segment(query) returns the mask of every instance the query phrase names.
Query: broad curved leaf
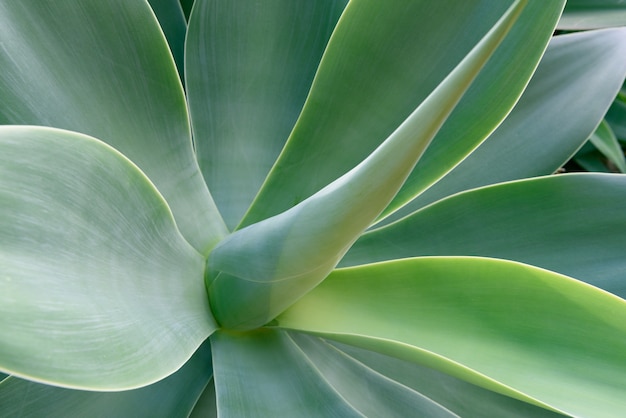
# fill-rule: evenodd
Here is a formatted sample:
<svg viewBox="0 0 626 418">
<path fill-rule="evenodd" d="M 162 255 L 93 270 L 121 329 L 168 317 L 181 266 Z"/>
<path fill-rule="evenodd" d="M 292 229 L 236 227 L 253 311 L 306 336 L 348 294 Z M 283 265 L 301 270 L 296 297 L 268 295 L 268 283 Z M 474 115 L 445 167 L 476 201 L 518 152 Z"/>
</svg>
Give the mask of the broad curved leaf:
<svg viewBox="0 0 626 418">
<path fill-rule="evenodd" d="M 604 30 L 554 37 L 551 42 L 536 72 L 517 105 L 499 127 L 471 154 L 449 173 L 411 202 L 383 221 L 380 226 L 399 219 L 435 201 L 458 192 L 490 184 L 536 176 L 552 174 L 568 160 L 593 132 L 609 106 L 626 75 L 626 30 Z"/>
<path fill-rule="evenodd" d="M 218 415 L 222 418 L 252 416 L 267 417 L 278 416 L 301 417 L 313 416 L 336 417 L 357 417 L 361 415 L 329 386 L 286 333 L 274 330 L 261 329 L 241 334 L 218 331 L 211 336 L 214 362 L 214 374 L 218 411 Z"/>
<path fill-rule="evenodd" d="M 219 243 L 208 258 L 207 285 L 214 314 L 221 325 L 229 329 L 250 329 L 262 326 L 325 278 L 339 261 L 347 249 L 381 212 L 393 198 L 432 139 L 519 16 L 525 2 L 517 2 L 435 90 L 383 144 L 358 166 L 314 195 L 284 213 L 237 231 Z"/>
<path fill-rule="evenodd" d="M 345 355 L 361 363 L 365 366 L 403 385 L 407 386 L 438 403 L 461 417 L 467 417 L 482 418 L 486 417 L 513 418 L 527 417 L 531 418 L 548 417 L 556 418 L 562 415 L 513 398 L 490 391 L 430 368 L 372 351 L 336 342 L 328 341 Z"/>
<path fill-rule="evenodd" d="M 568 0 L 563 14 L 558 24 L 558 29 L 567 30 L 579 30 L 603 28 L 617 26 L 626 26 L 626 5 L 623 0 Z"/>
<path fill-rule="evenodd" d="M 142 169 L 168 201 L 181 231 L 188 241 L 201 252 L 205 252 L 227 232 L 204 183 L 193 152 L 184 93 L 165 39 L 154 15 L 146 1 L 77 1 L 63 0 L 53 2 L 0 0 L 0 118 L 0 124 L 44 125 L 80 132 L 103 140 L 124 154 Z"/>
<path fill-rule="evenodd" d="M 413 414 L 432 417 L 450 417 L 455 416 L 440 406 L 409 389 L 366 368 L 321 341 L 276 330 L 262 329 L 244 334 L 229 334 L 218 330 L 211 338 L 214 349 L 217 404 L 220 417 L 269 416 L 308 417 L 316 416 L 331 417 L 351 417 L 376 416 L 403 417 Z"/>
<path fill-rule="evenodd" d="M 244 226 L 283 212 L 316 192 L 351 169 L 366 157 L 405 120 L 474 46 L 504 13 L 513 1 L 494 2 L 486 0 L 454 1 L 391 1 L 353 0 L 349 4 L 333 35 L 322 60 L 306 103 L 286 146 L 243 222 Z M 563 1 L 530 0 L 514 28 L 463 99 L 416 168 L 397 200 L 401 204 L 449 170 L 491 132 L 514 105 L 535 68 L 546 46 L 563 5 Z"/>
<path fill-rule="evenodd" d="M 322 0 L 310 1 L 272 0 L 260 2 L 233 2 L 217 0 L 197 0 L 189 26 L 186 61 L 187 88 L 198 160 L 209 188 L 229 227 L 236 227 L 255 196 L 283 146 L 300 112 L 326 44 L 348 0 Z"/>
<path fill-rule="evenodd" d="M 119 392 L 92 392 L 68 389 L 45 385 L 12 377 L 5 382 L 0 383 L 0 416 L 13 417 L 33 417 L 64 418 L 69 416 L 102 418 L 137 417 L 177 417 L 184 418 L 188 416 L 212 375 L 210 342 L 206 341 L 182 368 L 172 375 L 158 382 L 143 388 Z"/>
<path fill-rule="evenodd" d="M 580 279 L 626 298 L 626 283 L 623 276 L 626 264 L 623 227 L 626 223 L 626 177 L 619 175 L 597 174 L 565 174 L 494 185 L 458 194 L 429 206 L 402 220 L 363 235 L 348 252 L 340 264 L 346 266 L 400 258 L 431 255 L 473 255 L 514 260 L 538 266 Z"/>
<path fill-rule="evenodd" d="M 626 377 L 626 301 L 589 285 L 549 271 L 505 260 L 464 257 L 424 257 L 336 270 L 316 288 L 278 317 L 276 323 L 279 327 L 310 332 L 429 366 L 503 394 L 576 416 L 612 417 L 620 415 L 626 406 L 623 390 Z"/>
<path fill-rule="evenodd" d="M 180 235 L 167 204 L 143 173 L 127 159 L 106 144 L 80 134 L 48 128 L 1 126 L 0 131 L 0 288 L 0 370 L 16 376 L 66 387 L 105 390 L 129 389 L 149 384 L 177 371 L 216 327 L 210 311 L 203 282 L 204 260 Z"/>
</svg>

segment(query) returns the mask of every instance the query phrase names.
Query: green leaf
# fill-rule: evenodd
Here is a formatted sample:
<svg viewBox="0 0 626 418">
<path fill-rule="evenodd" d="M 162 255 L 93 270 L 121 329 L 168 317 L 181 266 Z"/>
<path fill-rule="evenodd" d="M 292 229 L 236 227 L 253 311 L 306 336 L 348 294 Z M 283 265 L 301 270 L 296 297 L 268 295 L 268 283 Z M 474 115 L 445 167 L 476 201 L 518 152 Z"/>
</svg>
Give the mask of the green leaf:
<svg viewBox="0 0 626 418">
<path fill-rule="evenodd" d="M 409 416 L 438 417 L 457 417 L 453 413 L 431 399 L 408 387 L 392 380 L 351 357 L 322 339 L 298 333 L 290 333 L 291 339 L 303 353 L 306 359 L 312 363 L 326 382 L 344 399 L 364 416 L 369 417 L 397 417 L 401 418 Z"/>
<path fill-rule="evenodd" d="M 218 331 L 211 338 L 214 349 L 217 403 L 220 417 L 267 416 L 309 417 L 313 416 L 334 417 L 366 416 L 403 417 L 413 414 L 432 417 L 450 417 L 454 415 L 440 406 L 410 389 L 390 380 L 354 361 L 323 341 L 294 333 L 289 334 L 276 330 L 262 329 L 251 333 L 234 334 Z"/>
<path fill-rule="evenodd" d="M 248 225 L 284 211 L 313 194 L 351 169 L 368 155 L 406 119 L 497 21 L 512 1 L 473 0 L 460 2 L 404 1 L 385 2 L 366 0 L 351 1 L 337 27 L 322 60 L 305 106 L 284 150 L 241 225 Z M 514 105 L 535 68 L 546 46 L 563 5 L 563 1 L 530 0 L 508 36 L 461 102 L 412 174 L 395 204 L 401 204 L 449 170 L 491 132 Z"/>
<path fill-rule="evenodd" d="M 0 415 L 8 417 L 33 417 L 64 418 L 69 415 L 84 417 L 114 418 L 123 417 L 187 417 L 212 376 L 211 355 L 210 343 L 206 341 L 182 368 L 172 375 L 154 384 L 140 389 L 118 392 L 91 392 L 67 389 L 31 382 L 13 377 L 0 384 Z"/>
<path fill-rule="evenodd" d="M 150 5 L 156 16 L 168 42 L 169 47 L 177 67 L 180 79 L 184 80 L 184 49 L 187 26 L 186 19 L 179 0 L 148 0 Z"/>
<path fill-rule="evenodd" d="M 80 134 L 48 128 L 1 126 L 0 132 L 0 247 L 0 369 L 15 376 L 71 388 L 109 390 L 129 389 L 149 384 L 171 374 L 184 364 L 216 326 L 209 309 L 203 281 L 204 260 L 180 235 L 167 204 L 144 174 L 126 158 L 104 143 Z"/>
<path fill-rule="evenodd" d="M 319 373 L 289 336 L 285 332 L 261 329 L 241 334 L 218 331 L 211 336 L 214 362 L 214 374 L 218 411 L 220 418 L 253 416 L 266 417 L 280 416 L 293 417 L 321 416 L 326 417 L 355 417 L 360 415 L 335 392 L 331 386 L 326 383 Z"/>
<path fill-rule="evenodd" d="M 218 0 L 198 0 L 190 21 L 186 60 L 187 88 L 198 160 L 209 188 L 229 227 L 236 227 L 258 191 L 263 181 L 279 154 L 296 120 L 305 100 L 324 49 L 347 0 L 325 0 L 309 1 L 275 0 L 260 2 L 226 2 Z"/>
<path fill-rule="evenodd" d="M 361 363 L 366 367 L 416 391 L 436 402 L 461 417 L 487 417 L 510 418 L 530 417 L 534 418 L 543 417 L 562 417 L 562 415 L 513 398 L 490 391 L 430 368 L 372 351 L 331 341 L 329 342 L 344 354 Z"/>
<path fill-rule="evenodd" d="M 565 30 L 577 30 L 602 28 L 626 25 L 626 4 L 621 0 L 568 0 L 563 14 L 558 24 L 558 29 Z"/>
<path fill-rule="evenodd" d="M 589 140 L 602 154 L 618 168 L 621 173 L 626 173 L 626 161 L 624 156 L 624 152 L 621 147 L 609 125 L 606 121 L 603 121 L 589 139 Z"/>
<path fill-rule="evenodd" d="M 320 282 L 335 266 L 349 247 L 390 202 L 436 133 L 515 21 L 525 3 L 521 1 L 515 4 L 437 88 L 377 150 L 352 170 L 311 197 L 286 212 L 238 231 L 221 241 L 211 253 L 208 260 L 207 283 L 213 312 L 221 326 L 230 329 L 251 329 L 265 324 Z"/>
<path fill-rule="evenodd" d="M 204 254 L 227 232 L 204 183 L 193 152 L 184 94 L 170 51 L 156 19 L 147 2 L 122 0 L 75 2 L 67 1 L 43 2 L 36 0 L 12 1 L 0 0 L 0 98 L 0 124 L 44 125 L 80 132 L 103 140 L 124 154 L 142 169 L 168 201 L 181 232 L 194 247 Z"/>
<path fill-rule="evenodd" d="M 325 281 L 277 318 L 277 326 L 309 332 L 435 368 L 502 394 L 576 416 L 618 417 L 626 406 L 626 399 L 622 396 L 626 372 L 623 365 L 626 360 L 626 301 L 579 281 L 531 266 L 504 260 L 463 257 L 425 257 L 376 264 L 334 271 Z"/>
<path fill-rule="evenodd" d="M 401 209 L 383 221 L 382 225 L 406 216 L 418 209 L 449 195 L 466 190 L 490 184 L 543 175 L 552 174 L 568 160 L 593 132 L 609 106 L 626 75 L 626 30 L 604 30 L 554 37 L 551 42 L 533 78 L 513 111 L 493 133 L 471 154 L 443 178 Z"/>
<path fill-rule="evenodd" d="M 347 266 L 401 258 L 430 255 L 473 255 L 514 260 L 538 266 L 580 279 L 626 298 L 626 284 L 622 278 L 626 263 L 623 251 L 624 234 L 620 233 L 626 221 L 626 177 L 618 175 L 592 174 L 568 174 L 513 182 L 490 186 L 458 194 L 427 207 L 402 220 L 363 235 L 345 256 L 340 265 Z"/>
</svg>

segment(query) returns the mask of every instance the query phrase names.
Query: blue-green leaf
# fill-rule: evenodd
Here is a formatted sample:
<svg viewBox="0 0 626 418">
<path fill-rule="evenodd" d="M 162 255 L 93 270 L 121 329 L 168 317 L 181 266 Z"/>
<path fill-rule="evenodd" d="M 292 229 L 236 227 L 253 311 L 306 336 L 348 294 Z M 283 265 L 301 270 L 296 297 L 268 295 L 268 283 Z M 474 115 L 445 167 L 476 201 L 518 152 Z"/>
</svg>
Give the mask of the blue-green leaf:
<svg viewBox="0 0 626 418">
<path fill-rule="evenodd" d="M 521 1 L 516 3 L 437 88 L 378 149 L 352 170 L 314 195 L 284 213 L 237 231 L 219 243 L 208 258 L 207 284 L 214 314 L 221 325 L 230 329 L 251 329 L 263 325 L 320 282 L 334 267 L 349 247 L 391 201 L 432 139 L 514 23 L 525 3 Z"/>
<path fill-rule="evenodd" d="M 506 260 L 465 257 L 424 257 L 381 263 L 334 271 L 327 279 L 277 318 L 276 326 L 309 332 L 428 366 L 494 391 L 549 409 L 575 416 L 618 417 L 626 407 L 626 398 L 622 397 L 626 378 L 626 301 L 582 282 L 542 269 Z"/>
<path fill-rule="evenodd" d="M 19 377 L 78 389 L 119 390 L 139 387 L 159 380 L 179 369 L 216 327 L 210 311 L 203 281 L 204 259 L 179 233 L 167 204 L 146 176 L 126 158 L 101 141 L 79 134 L 50 128 L 2 126 L 0 130 L 0 301 L 0 370 Z"/>
<path fill-rule="evenodd" d="M 626 30 L 613 29 L 566 35 L 553 38 L 534 76 L 516 107 L 497 129 L 470 155 L 444 177 L 411 202 L 383 221 L 381 225 L 401 218 L 435 201 L 458 192 L 490 184 L 536 176 L 552 174 L 567 161 L 594 131 L 615 96 L 626 74 Z"/>
<path fill-rule="evenodd" d="M 158 382 L 143 388 L 119 392 L 93 392 L 61 388 L 28 381 L 13 377 L 0 384 L 0 417 L 31 417 L 64 418 L 69 416 L 84 417 L 112 418 L 127 417 L 176 417 L 185 418 L 189 415 L 212 376 L 211 353 L 210 344 L 207 340 L 182 368 L 172 375 Z"/>
<path fill-rule="evenodd" d="M 353 0 L 349 4 L 333 35 L 319 67 L 307 101 L 287 144 L 241 225 L 248 225 L 284 211 L 310 196 L 354 167 L 396 130 L 497 21 L 513 1 L 472 0 L 456 1 L 391 1 Z M 426 153 L 394 202 L 394 206 L 401 205 L 442 176 L 479 144 L 500 122 L 519 98 L 546 47 L 565 1 L 530 0 L 507 38 L 464 97 Z"/>
<path fill-rule="evenodd" d="M 343 0 L 322 0 L 310 1 L 272 0 L 260 2 L 233 2 L 217 0 L 197 0 L 189 26 L 186 61 L 187 90 L 198 159 L 206 181 L 229 227 L 235 228 L 249 206 L 281 150 L 301 110 L 328 39 L 347 1 Z"/>
<path fill-rule="evenodd" d="M 108 0 L 104 1 L 80 1 L 0 0 L 0 124 L 42 125 L 71 130 L 95 137 L 113 146 L 140 167 L 168 201 L 179 228 L 185 237 L 198 251 L 205 253 L 225 234 L 226 230 L 203 180 L 193 151 L 184 92 L 165 38 L 147 1 Z"/>
<path fill-rule="evenodd" d="M 429 206 L 402 220 L 363 235 L 345 256 L 340 265 L 347 266 L 401 258 L 431 255 L 472 255 L 508 259 L 535 265 L 583 280 L 626 298 L 626 283 L 622 274 L 626 269 L 626 258 L 623 253 L 624 241 L 623 227 L 626 223 L 626 177 L 619 175 L 595 174 L 566 174 L 500 184 L 458 194 Z"/>
</svg>

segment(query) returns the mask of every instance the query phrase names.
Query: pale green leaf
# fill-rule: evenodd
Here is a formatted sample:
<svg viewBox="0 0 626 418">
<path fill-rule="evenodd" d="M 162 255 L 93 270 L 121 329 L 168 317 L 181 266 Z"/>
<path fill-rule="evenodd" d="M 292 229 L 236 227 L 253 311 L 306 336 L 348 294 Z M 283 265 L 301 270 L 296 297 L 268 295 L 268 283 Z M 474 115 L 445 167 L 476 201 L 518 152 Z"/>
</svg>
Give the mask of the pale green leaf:
<svg viewBox="0 0 626 418">
<path fill-rule="evenodd" d="M 71 388 L 114 390 L 134 388 L 154 382 L 177 371 L 216 327 L 209 308 L 203 280 L 204 260 L 180 235 L 166 202 L 142 172 L 126 158 L 104 143 L 84 135 L 50 128 L 2 126 L 0 132 L 0 290 L 0 370 L 20 377 Z"/>
<path fill-rule="evenodd" d="M 379 148 L 355 168 L 314 195 L 284 213 L 237 231 L 220 242 L 210 255 L 208 260 L 207 283 L 213 311 L 219 323 L 229 329 L 252 329 L 266 323 L 325 278 L 341 258 L 347 249 L 391 201 L 436 133 L 514 23 L 525 3 L 521 1 L 516 3 L 435 90 Z"/>
<path fill-rule="evenodd" d="M 328 384 L 287 333 L 275 330 L 262 329 L 245 333 L 228 333 L 220 330 L 211 336 L 214 362 L 214 375 L 219 418 L 260 417 L 357 417 L 362 416 L 350 405 Z"/>
<path fill-rule="evenodd" d="M 623 151 L 615 135 L 606 121 L 603 121 L 589 139 L 590 143 L 594 145 L 604 156 L 618 168 L 621 173 L 626 173 L 626 162 Z"/>
<path fill-rule="evenodd" d="M 319 339 L 293 333 L 289 334 L 276 330 L 263 329 L 245 334 L 231 334 L 220 331 L 211 337 L 214 349 L 217 404 L 220 417 L 269 416 L 310 417 L 318 416 L 329 417 L 369 416 L 374 417 L 404 417 L 412 415 L 434 417 L 454 417 L 454 415 L 436 403 L 416 392 L 381 375 L 342 353 L 332 346 Z"/>
<path fill-rule="evenodd" d="M 439 417 L 456 417 L 458 416 L 431 399 L 414 390 L 383 375 L 351 357 L 322 339 L 297 333 L 290 333 L 291 339 L 314 366 L 326 382 L 350 404 L 364 416 L 369 417 L 394 417 L 403 418 L 408 416 Z"/>
<path fill-rule="evenodd" d="M 457 192 L 490 184 L 553 173 L 566 162 L 593 132 L 609 106 L 626 75 L 626 30 L 604 30 L 554 37 L 551 42 L 534 76 L 516 107 L 498 128 L 471 154 L 448 174 L 408 204 L 380 224 L 385 224 L 405 216 L 426 205 Z"/>
<path fill-rule="evenodd" d="M 332 37 L 321 63 L 306 104 L 284 150 L 243 222 L 247 225 L 280 213 L 310 196 L 357 165 L 400 125 L 439 84 L 495 23 L 513 1 L 470 0 L 462 1 L 391 1 L 353 0 L 349 4 Z M 491 132 L 514 105 L 539 61 L 556 23 L 564 1 L 531 0 L 508 36 L 463 99 L 429 149 L 395 202 L 402 203 L 449 170 Z"/>
<path fill-rule="evenodd" d="M 13 418 L 30 417 L 64 418 L 69 416 L 99 418 L 140 417 L 174 417 L 186 418 L 199 398 L 212 375 L 210 342 L 206 341 L 182 368 L 172 375 L 158 382 L 143 388 L 119 392 L 92 392 L 68 389 L 45 385 L 12 377 L 5 382 L 0 383 L 0 416 Z"/>
<path fill-rule="evenodd" d="M 258 190 L 281 150 L 296 120 L 305 100 L 324 49 L 347 0 L 321 0 L 311 1 L 271 0 L 260 2 L 232 2 L 217 0 L 197 0 L 190 23 L 186 59 L 186 72 L 188 96 L 198 160 L 209 188 L 229 227 L 236 227 Z"/>
<path fill-rule="evenodd" d="M 204 253 L 225 234 L 225 228 L 204 183 L 193 152 L 184 94 L 171 54 L 154 14 L 146 1 L 111 0 L 107 1 L 77 1 L 0 0 L 0 124 L 44 125 L 80 132 L 103 140 L 124 154 L 142 169 L 168 201 L 181 232 L 196 249 Z"/>
<path fill-rule="evenodd" d="M 321 284 L 277 318 L 276 326 L 309 332 L 425 365 L 509 396 L 576 416 L 618 417 L 626 407 L 626 398 L 622 397 L 626 375 L 626 301 L 582 282 L 542 269 L 505 260 L 464 257 L 424 257 L 336 270 Z"/>
<path fill-rule="evenodd" d="M 564 30 L 578 30 L 603 28 L 617 26 L 626 26 L 626 3 L 622 0 L 568 0 L 563 14 L 558 24 L 558 28 Z"/>
<path fill-rule="evenodd" d="M 493 392 L 438 371 L 418 364 L 357 347 L 330 341 L 340 351 L 375 371 L 401 384 L 411 388 L 464 418 L 482 418 L 486 417 L 513 418 L 527 417 L 531 418 L 548 417 L 556 418 L 562 415 L 510 397 Z"/>
<path fill-rule="evenodd" d="M 380 229 L 364 234 L 345 256 L 340 265 L 344 266 L 425 255 L 472 255 L 508 259 L 535 265 L 580 279 L 626 298 L 626 283 L 623 276 L 626 266 L 623 227 L 626 223 L 626 177 L 618 175 L 594 174 L 567 174 L 519 181 L 486 187 L 458 194 L 427 207 L 404 219 Z"/>
</svg>

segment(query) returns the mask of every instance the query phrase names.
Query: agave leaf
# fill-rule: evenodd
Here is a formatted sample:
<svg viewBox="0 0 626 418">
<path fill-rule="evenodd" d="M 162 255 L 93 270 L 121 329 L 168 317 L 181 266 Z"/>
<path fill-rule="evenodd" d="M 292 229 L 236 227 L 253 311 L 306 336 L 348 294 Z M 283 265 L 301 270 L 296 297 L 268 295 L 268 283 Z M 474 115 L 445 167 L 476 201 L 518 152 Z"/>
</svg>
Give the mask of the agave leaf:
<svg viewBox="0 0 626 418">
<path fill-rule="evenodd" d="M 424 257 L 336 270 L 322 283 L 277 318 L 277 326 L 309 332 L 426 365 L 500 393 L 541 406 L 576 416 L 615 417 L 626 408 L 626 400 L 622 395 L 626 372 L 623 367 L 626 357 L 626 301 L 582 282 L 542 269 L 505 260 L 464 257 Z"/>
<path fill-rule="evenodd" d="M 177 67 L 180 79 L 184 80 L 184 49 L 187 26 L 186 19 L 181 5 L 178 0 L 148 0 L 148 1 L 156 16 L 167 40 L 171 52 Z"/>
<path fill-rule="evenodd" d="M 567 161 L 592 133 L 609 106 L 626 75 L 626 29 L 613 29 L 560 36 L 553 38 L 534 76 L 516 107 L 498 128 L 470 155 L 442 179 L 411 202 L 383 221 L 382 225 L 408 215 L 416 210 L 442 198 L 465 190 L 490 184 L 553 173 Z"/>
<path fill-rule="evenodd" d="M 626 260 L 623 254 L 624 235 L 620 231 L 626 221 L 626 176 L 601 174 L 565 174 L 534 179 L 530 179 L 490 186 L 458 194 L 427 207 L 406 218 L 378 230 L 366 233 L 357 241 L 341 262 L 341 266 L 364 264 L 379 261 L 427 255 L 471 255 L 509 259 L 549 269 L 587 282 L 626 298 L 626 285 L 623 279 Z"/>
<path fill-rule="evenodd" d="M 609 27 L 626 25 L 626 4 L 621 0 L 568 0 L 563 14 L 558 24 L 558 29 L 567 30 L 578 30 L 604 28 Z"/>
<path fill-rule="evenodd" d="M 80 132 L 103 140 L 124 154 L 142 169 L 168 201 L 182 234 L 199 252 L 205 252 L 227 232 L 204 183 L 193 152 L 184 94 L 170 51 L 156 19 L 147 2 L 122 0 L 77 2 L 69 1 L 42 2 L 37 0 L 12 1 L 0 0 L 0 69 L 0 124 L 44 125 Z"/>
<path fill-rule="evenodd" d="M 103 142 L 80 134 L 48 128 L 1 126 L 0 132 L 0 294 L 0 369 L 13 375 L 41 382 L 82 389 L 117 390 L 134 388 L 154 382 L 176 371 L 216 327 L 211 315 L 202 281 L 204 267 L 203 258 L 181 236 L 165 201 L 143 173 L 127 159 Z"/>
<path fill-rule="evenodd" d="M 478 73 L 505 36 L 526 2 L 518 1 L 437 88 L 377 150 L 352 170 L 314 195 L 286 212 L 238 231 L 221 241 L 208 258 L 207 282 L 212 308 L 218 322 L 228 329 L 251 329 L 265 324 L 326 277 L 354 241 L 380 213 L 394 196 L 434 136 Z"/>
<path fill-rule="evenodd" d="M 198 159 L 206 181 L 229 227 L 236 227 L 280 152 L 300 112 L 326 44 L 348 0 L 299 1 L 287 0 L 275 0 L 260 2 L 228 2 L 217 0 L 198 0 L 190 21 L 186 60 L 187 90 Z"/>
<path fill-rule="evenodd" d="M 312 416 L 336 417 L 365 416 L 405 417 L 409 415 L 436 417 L 454 417 L 455 415 L 423 396 L 373 371 L 344 355 L 333 347 L 319 340 L 275 330 L 264 330 L 243 334 L 229 334 L 219 331 L 211 337 L 214 349 L 217 402 L 220 417 L 269 416 L 307 417 Z M 236 371 L 245 370 L 245 375 Z"/>
<path fill-rule="evenodd" d="M 299 333 L 289 333 L 290 337 L 304 355 L 314 366 L 327 383 L 333 387 L 343 398 L 364 416 L 369 417 L 404 417 L 408 416 L 441 417 L 458 417 L 436 402 L 406 386 L 394 381 L 350 357 L 340 350 L 319 338 Z"/>
<path fill-rule="evenodd" d="M 606 121 L 602 121 L 598 128 L 589 139 L 590 143 L 592 144 L 619 169 L 619 172 L 626 173 L 626 161 L 624 156 L 624 152 L 621 147 L 610 126 Z"/>
<path fill-rule="evenodd" d="M 510 418 L 530 417 L 534 418 L 545 417 L 563 417 L 555 412 L 490 391 L 430 368 L 372 351 L 332 341 L 328 341 L 345 355 L 373 370 L 391 379 L 416 391 L 438 403 L 461 417 L 471 417 L 480 418 L 487 417 Z"/>
<path fill-rule="evenodd" d="M 182 368 L 172 375 L 154 384 L 140 389 L 118 392 L 94 392 L 66 389 L 32 382 L 13 377 L 0 384 L 0 415 L 4 417 L 31 417 L 66 418 L 70 412 L 72 416 L 110 418 L 138 416 L 151 417 L 163 416 L 187 418 L 212 375 L 210 342 L 206 341 Z"/>
<path fill-rule="evenodd" d="M 240 334 L 218 331 L 211 336 L 214 362 L 214 374 L 218 411 L 220 418 L 252 416 L 266 417 L 279 416 L 298 417 L 302 416 L 353 417 L 362 416 L 348 404 L 324 380 L 302 352 L 286 333 L 274 330 L 262 329 Z"/>
<path fill-rule="evenodd" d="M 495 2 L 486 0 L 424 2 L 356 0 L 350 2 L 332 37 L 321 63 L 306 104 L 286 146 L 241 225 L 248 225 L 284 211 L 313 194 L 348 171 L 366 157 L 405 120 L 497 21 L 512 1 Z M 564 1 L 531 0 L 502 46 L 487 65 L 435 140 L 416 170 L 424 170 L 412 175 L 394 204 L 399 205 L 445 173 L 484 139 L 501 121 L 517 100 L 543 53 L 563 6 Z"/>
</svg>

